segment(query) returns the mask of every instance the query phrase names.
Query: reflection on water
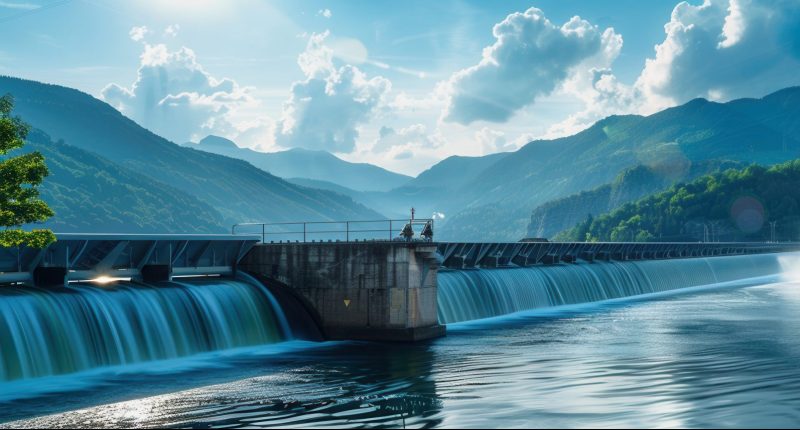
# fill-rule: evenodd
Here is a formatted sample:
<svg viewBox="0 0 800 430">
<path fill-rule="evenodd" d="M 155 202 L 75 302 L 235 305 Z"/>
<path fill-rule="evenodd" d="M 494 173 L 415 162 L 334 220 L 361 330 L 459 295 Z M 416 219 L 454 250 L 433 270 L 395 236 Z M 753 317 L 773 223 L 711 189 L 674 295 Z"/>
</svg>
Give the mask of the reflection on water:
<svg viewBox="0 0 800 430">
<path fill-rule="evenodd" d="M 586 313 L 564 311 L 559 314 L 518 316 L 504 323 L 472 324 L 466 330 L 453 330 L 446 338 L 423 344 L 336 343 L 317 348 L 292 350 L 275 355 L 220 358 L 219 368 L 107 380 L 105 386 L 0 404 L 0 416 L 14 419 L 70 411 L 6 424 L 10 426 L 47 427 L 87 426 L 102 427 L 164 426 L 173 427 L 450 427 L 795 427 L 800 419 L 800 296 L 796 292 L 800 284 L 792 283 L 702 293 L 647 302 L 607 305 Z M 72 398 L 68 405 L 53 399 Z"/>
</svg>

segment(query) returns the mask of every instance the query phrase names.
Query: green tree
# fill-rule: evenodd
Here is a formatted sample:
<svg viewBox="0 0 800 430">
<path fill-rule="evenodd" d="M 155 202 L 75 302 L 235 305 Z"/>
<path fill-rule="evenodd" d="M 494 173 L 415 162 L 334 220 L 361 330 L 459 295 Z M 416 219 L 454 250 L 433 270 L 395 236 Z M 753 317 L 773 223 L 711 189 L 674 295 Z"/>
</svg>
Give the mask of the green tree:
<svg viewBox="0 0 800 430">
<path fill-rule="evenodd" d="M 24 245 L 38 248 L 42 248 L 55 241 L 55 236 L 50 230 L 44 229 L 22 230 L 22 225 L 44 221 L 55 214 L 39 196 L 38 187 L 49 173 L 43 156 L 37 151 L 13 157 L 6 155 L 11 151 L 21 148 L 29 130 L 29 126 L 18 117 L 12 117 L 13 99 L 9 94 L 0 98 L 0 247 L 14 247 Z"/>
</svg>

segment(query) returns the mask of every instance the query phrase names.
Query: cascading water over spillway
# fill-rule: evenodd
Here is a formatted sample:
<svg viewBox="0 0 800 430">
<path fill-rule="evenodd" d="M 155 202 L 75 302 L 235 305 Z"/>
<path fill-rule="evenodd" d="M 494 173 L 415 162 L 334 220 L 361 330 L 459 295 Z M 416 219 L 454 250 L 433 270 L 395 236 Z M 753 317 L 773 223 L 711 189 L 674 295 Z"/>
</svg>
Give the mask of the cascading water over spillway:
<svg viewBox="0 0 800 430">
<path fill-rule="evenodd" d="M 92 284 L 72 284 L 67 288 L 55 291 L 35 288 L 3 287 L 0 291 L 0 381 L 6 381 L 70 373 L 100 367 L 182 357 L 204 352 L 279 342 L 289 337 L 284 316 L 264 286 L 220 278 L 213 280 L 176 281 L 154 285 L 135 284 L 123 282 L 100 286 Z"/>
<path fill-rule="evenodd" d="M 487 318 L 526 310 L 609 300 L 699 286 L 708 286 L 720 283 L 780 274 L 783 270 L 780 262 L 781 254 L 754 255 L 668 260 L 566 264 L 520 268 L 440 271 L 438 275 L 438 312 L 440 323 L 445 324 Z"/>
</svg>

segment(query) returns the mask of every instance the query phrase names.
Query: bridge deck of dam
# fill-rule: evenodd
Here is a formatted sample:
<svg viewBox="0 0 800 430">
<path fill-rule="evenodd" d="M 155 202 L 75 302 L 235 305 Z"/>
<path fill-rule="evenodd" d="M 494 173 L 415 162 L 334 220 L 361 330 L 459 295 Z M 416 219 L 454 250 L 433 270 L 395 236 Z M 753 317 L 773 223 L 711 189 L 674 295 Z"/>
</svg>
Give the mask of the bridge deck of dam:
<svg viewBox="0 0 800 430">
<path fill-rule="evenodd" d="M 522 267 L 540 264 L 574 263 L 578 262 L 655 260 L 774 253 L 800 251 L 800 243 L 796 242 L 767 243 L 763 242 L 575 242 L 551 242 L 547 241 L 525 242 L 447 242 L 416 240 L 408 241 L 396 240 L 365 240 L 357 241 L 326 240 L 302 242 L 298 240 L 261 243 L 262 246 L 313 245 L 343 245 L 372 243 L 376 245 L 416 246 L 421 245 L 435 246 L 440 263 L 444 267 L 452 269 L 486 268 L 497 267 Z"/>
<path fill-rule="evenodd" d="M 790 252 L 800 250 L 800 243 L 793 242 L 777 243 L 733 242 L 700 243 L 630 242 L 524 242 L 502 243 L 458 242 L 437 242 L 436 246 L 443 266 L 450 268 L 503 267 L 516 266 L 528 266 L 538 264 L 574 263 L 580 260 L 590 262 L 598 260 L 603 261 L 617 261 L 671 259 Z"/>
<path fill-rule="evenodd" d="M 27 247 L 0 248 L 0 284 L 23 283 L 42 285 L 62 285 L 69 280 L 89 280 L 101 278 L 150 278 L 154 280 L 166 280 L 172 276 L 191 275 L 222 275 L 231 274 L 242 257 L 259 241 L 259 237 L 240 235 L 184 234 L 95 234 L 59 233 L 55 242 L 42 249 Z"/>
<path fill-rule="evenodd" d="M 100 276 L 139 277 L 146 274 L 148 268 L 161 268 L 168 271 L 167 275 L 189 275 L 230 274 L 246 253 L 258 242 L 262 246 L 311 246 L 328 245 L 347 246 L 351 244 L 385 246 L 418 246 L 435 247 L 439 267 L 451 269 L 506 267 L 523 267 L 532 265 L 602 261 L 618 261 L 690 258 L 800 251 L 800 242 L 767 243 L 745 242 L 686 243 L 560 242 L 535 241 L 529 242 L 443 242 L 419 240 L 386 239 L 287 241 L 266 242 L 258 235 L 142 235 L 120 234 L 57 234 L 58 241 L 44 249 L 25 248 L 0 248 L 0 283 L 32 282 L 37 273 L 63 272 L 67 280 L 88 279 Z"/>
<path fill-rule="evenodd" d="M 787 252 L 800 250 L 800 243 L 790 242 L 629 242 L 550 242 L 546 240 L 538 240 L 514 242 L 461 242 L 433 240 L 434 219 L 412 219 L 345 221 L 261 223 L 256 222 L 235 224 L 231 229 L 232 234 L 248 233 L 260 237 L 260 243 L 266 245 L 309 244 L 313 245 L 328 244 L 368 243 L 383 244 L 427 244 L 436 246 L 438 258 L 442 266 L 455 269 L 525 266 L 540 264 L 573 263 L 580 261 L 617 261 L 688 258 Z M 411 240 L 402 238 L 405 233 L 410 233 Z"/>
</svg>

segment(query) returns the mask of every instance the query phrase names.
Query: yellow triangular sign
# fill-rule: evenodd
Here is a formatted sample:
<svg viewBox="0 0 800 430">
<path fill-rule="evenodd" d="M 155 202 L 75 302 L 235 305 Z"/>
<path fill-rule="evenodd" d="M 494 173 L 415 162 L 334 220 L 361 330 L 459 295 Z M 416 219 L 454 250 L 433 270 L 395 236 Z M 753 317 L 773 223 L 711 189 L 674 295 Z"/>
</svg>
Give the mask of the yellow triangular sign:
<svg viewBox="0 0 800 430">
<path fill-rule="evenodd" d="M 351 302 L 351 300 L 347 299 L 345 299 L 344 302 L 345 306 L 348 307 L 349 307 L 349 305 Z"/>
</svg>

